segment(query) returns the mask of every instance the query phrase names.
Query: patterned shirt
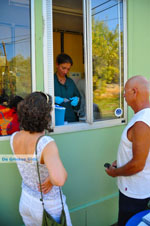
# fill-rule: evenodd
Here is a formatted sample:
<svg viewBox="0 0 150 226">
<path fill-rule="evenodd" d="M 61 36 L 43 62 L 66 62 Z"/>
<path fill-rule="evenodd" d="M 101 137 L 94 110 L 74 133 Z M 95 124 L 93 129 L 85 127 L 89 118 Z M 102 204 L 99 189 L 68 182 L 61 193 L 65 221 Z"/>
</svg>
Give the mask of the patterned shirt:
<svg viewBox="0 0 150 226">
<path fill-rule="evenodd" d="M 37 171 L 36 154 L 34 153 L 32 160 L 32 162 L 26 161 L 16 161 L 20 174 L 22 178 L 22 189 L 24 190 L 31 195 L 40 199 L 41 198 L 41 194 L 38 190 L 38 188 L 39 180 Z M 55 141 L 49 136 L 44 136 L 40 138 L 40 139 L 37 146 L 37 155 L 38 163 L 39 161 L 40 163 L 41 154 L 46 145 L 50 142 Z M 57 186 L 53 186 L 51 190 L 46 194 L 43 194 L 43 197 L 45 200 L 60 199 L 60 194 L 59 187 Z M 41 164 L 39 163 L 39 167 L 40 173 L 41 183 L 45 181 L 45 180 L 49 175 L 48 170 L 45 165 L 46 164 Z M 13 140 L 14 136 L 17 132 L 12 134 L 10 141 L 12 151 L 14 154 L 13 144 Z"/>
</svg>

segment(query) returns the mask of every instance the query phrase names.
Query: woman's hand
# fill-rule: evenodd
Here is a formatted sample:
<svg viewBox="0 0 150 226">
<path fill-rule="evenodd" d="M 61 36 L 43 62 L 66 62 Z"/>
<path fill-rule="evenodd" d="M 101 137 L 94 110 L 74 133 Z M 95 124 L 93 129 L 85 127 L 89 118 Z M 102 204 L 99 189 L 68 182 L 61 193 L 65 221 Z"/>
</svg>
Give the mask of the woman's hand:
<svg viewBox="0 0 150 226">
<path fill-rule="evenodd" d="M 41 184 L 42 191 L 45 195 L 46 194 L 51 190 L 53 185 L 51 184 L 50 179 L 48 176 L 45 181 Z M 38 190 L 40 191 L 40 183 L 38 186 Z"/>
<path fill-rule="evenodd" d="M 56 104 L 60 104 L 64 102 L 64 98 L 57 96 L 55 98 L 55 102 Z"/>
<path fill-rule="evenodd" d="M 73 97 L 68 99 L 72 100 L 71 101 L 71 105 L 75 107 L 76 106 L 78 105 L 79 101 L 79 97 Z"/>
</svg>

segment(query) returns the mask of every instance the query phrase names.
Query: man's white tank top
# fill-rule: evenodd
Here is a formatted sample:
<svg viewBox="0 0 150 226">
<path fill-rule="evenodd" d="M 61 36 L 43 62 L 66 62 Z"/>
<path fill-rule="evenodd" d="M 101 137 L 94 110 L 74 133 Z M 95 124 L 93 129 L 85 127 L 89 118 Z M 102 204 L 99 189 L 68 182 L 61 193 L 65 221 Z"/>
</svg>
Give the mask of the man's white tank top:
<svg viewBox="0 0 150 226">
<path fill-rule="evenodd" d="M 144 169 L 141 171 L 131 176 L 118 176 L 117 182 L 119 190 L 125 195 L 132 198 L 142 199 L 150 197 L 150 152 L 149 152 L 145 165 Z M 127 133 L 128 129 L 134 125 L 137 121 L 141 121 L 148 125 L 150 128 L 150 108 L 146 108 L 136 113 L 126 127 L 123 132 L 122 135 L 118 151 L 117 162 L 117 167 L 120 167 L 124 165 L 129 162 L 132 158 L 132 142 L 129 141 L 127 137 Z"/>
</svg>

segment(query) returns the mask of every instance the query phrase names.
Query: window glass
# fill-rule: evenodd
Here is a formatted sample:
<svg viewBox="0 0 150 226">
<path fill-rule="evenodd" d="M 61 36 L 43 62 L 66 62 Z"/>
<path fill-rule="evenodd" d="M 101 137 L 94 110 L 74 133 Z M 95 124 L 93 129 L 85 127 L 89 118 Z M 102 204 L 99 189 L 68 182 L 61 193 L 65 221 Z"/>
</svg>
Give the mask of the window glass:
<svg viewBox="0 0 150 226">
<path fill-rule="evenodd" d="M 0 135 L 7 135 L 19 129 L 18 117 L 16 111 L 17 103 L 22 100 L 26 94 L 31 93 L 31 44 L 30 39 L 31 35 L 30 20 L 30 1 L 28 0 L 18 1 L 20 0 L 1 0 L 0 15 Z"/>
<path fill-rule="evenodd" d="M 123 0 L 91 0 L 92 8 L 92 49 L 93 71 L 93 107 L 95 118 L 95 120 L 104 120 L 111 119 L 119 117 L 123 117 L 123 97 L 122 90 L 124 82 L 124 78 L 123 49 Z"/>
</svg>

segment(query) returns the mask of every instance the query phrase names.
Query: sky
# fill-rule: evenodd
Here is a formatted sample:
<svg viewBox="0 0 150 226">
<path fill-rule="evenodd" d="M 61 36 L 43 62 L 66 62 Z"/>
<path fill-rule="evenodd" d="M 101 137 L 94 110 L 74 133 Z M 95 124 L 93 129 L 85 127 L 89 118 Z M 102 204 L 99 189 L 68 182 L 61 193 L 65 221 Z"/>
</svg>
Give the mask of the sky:
<svg viewBox="0 0 150 226">
<path fill-rule="evenodd" d="M 121 2 L 120 6 L 122 10 L 122 1 L 123 0 L 93 0 L 91 1 L 92 5 L 92 15 L 94 16 L 95 20 L 104 21 L 108 26 L 110 30 L 114 30 L 115 29 L 117 25 L 119 20 L 118 21 L 119 16 L 118 9 L 118 1 Z M 122 11 L 121 9 L 120 12 L 120 17 L 122 17 Z"/>
<path fill-rule="evenodd" d="M 19 54 L 20 54 L 26 58 L 30 56 L 30 23 L 29 4 L 29 0 L 23 0 L 23 5 L 16 3 L 20 1 L 16 0 L 1 0 L 0 15 L 0 51 L 4 52 L 2 42 L 6 43 L 5 44 L 7 59 L 9 60 L 13 57 Z"/>
</svg>

